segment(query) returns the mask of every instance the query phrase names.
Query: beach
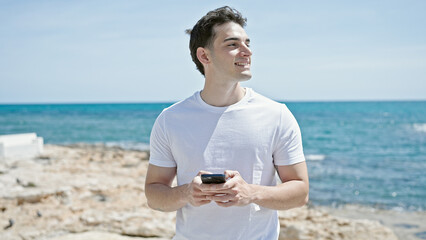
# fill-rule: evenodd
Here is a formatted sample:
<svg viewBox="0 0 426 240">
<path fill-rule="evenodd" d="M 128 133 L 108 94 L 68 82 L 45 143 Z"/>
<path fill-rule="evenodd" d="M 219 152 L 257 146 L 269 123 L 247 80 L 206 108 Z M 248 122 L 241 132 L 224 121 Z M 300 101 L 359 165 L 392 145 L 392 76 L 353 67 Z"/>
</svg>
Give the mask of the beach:
<svg viewBox="0 0 426 240">
<path fill-rule="evenodd" d="M 392 210 L 377 209 L 370 207 L 355 205 L 345 205 L 337 208 L 327 207 L 319 207 L 317 208 L 325 211 L 334 216 L 352 219 L 367 219 L 379 222 L 385 226 L 388 227 L 397 235 L 398 239 L 416 240 L 417 239 L 426 239 L 426 212 L 423 211 L 419 212 L 411 212 Z"/>
<path fill-rule="evenodd" d="M 0 197 L 0 239 L 53 239 L 57 240 L 78 239 L 171 239 L 174 234 L 175 213 L 165 213 L 152 210 L 148 208 L 144 194 L 144 184 L 149 155 L 149 151 L 125 150 L 119 147 L 109 147 L 102 144 L 74 144 L 72 145 L 45 145 L 43 154 L 34 158 L 9 158 L 0 160 L 0 186 L 2 190 Z M 336 208 L 309 205 L 293 210 L 279 212 L 281 228 L 280 239 L 425 239 L 425 213 L 383 210 L 376 210 L 354 205 Z"/>
</svg>

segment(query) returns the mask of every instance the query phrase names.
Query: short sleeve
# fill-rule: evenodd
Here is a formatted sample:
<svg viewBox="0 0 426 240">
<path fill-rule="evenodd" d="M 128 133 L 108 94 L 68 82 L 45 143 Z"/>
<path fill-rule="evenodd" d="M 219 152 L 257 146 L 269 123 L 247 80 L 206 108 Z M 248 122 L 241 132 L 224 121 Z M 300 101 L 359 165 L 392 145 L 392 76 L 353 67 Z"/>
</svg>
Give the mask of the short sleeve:
<svg viewBox="0 0 426 240">
<path fill-rule="evenodd" d="M 302 139 L 300 128 L 296 120 L 293 115 L 287 107 L 283 105 L 280 122 L 275 134 L 273 156 L 274 164 L 278 166 L 283 165 L 292 165 L 301 162 L 305 161 L 303 150 Z"/>
<path fill-rule="evenodd" d="M 150 156 L 149 163 L 161 167 L 177 167 L 176 162 L 175 162 L 171 151 L 170 144 L 167 137 L 167 130 L 166 128 L 164 112 L 156 119 L 153 127 L 151 132 L 150 143 Z"/>
</svg>

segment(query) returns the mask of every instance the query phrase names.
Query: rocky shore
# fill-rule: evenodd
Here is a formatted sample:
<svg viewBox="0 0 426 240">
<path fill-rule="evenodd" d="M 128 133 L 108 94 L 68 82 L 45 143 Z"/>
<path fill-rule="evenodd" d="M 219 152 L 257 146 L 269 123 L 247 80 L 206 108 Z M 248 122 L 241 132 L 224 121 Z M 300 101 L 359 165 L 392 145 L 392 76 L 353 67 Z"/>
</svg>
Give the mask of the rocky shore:
<svg viewBox="0 0 426 240">
<path fill-rule="evenodd" d="M 72 240 L 77 239 L 106 240 L 171 239 L 174 234 L 175 213 L 163 213 L 149 209 L 144 194 L 144 183 L 148 162 L 149 152 L 125 150 L 120 148 L 81 144 L 68 146 L 46 145 L 43 155 L 33 159 L 0 159 L 0 240 L 30 240 L 35 239 Z M 339 217 L 319 208 L 305 207 L 297 209 L 280 212 L 281 240 L 312 239 L 399 239 L 393 231 L 376 220 L 358 219 Z"/>
</svg>

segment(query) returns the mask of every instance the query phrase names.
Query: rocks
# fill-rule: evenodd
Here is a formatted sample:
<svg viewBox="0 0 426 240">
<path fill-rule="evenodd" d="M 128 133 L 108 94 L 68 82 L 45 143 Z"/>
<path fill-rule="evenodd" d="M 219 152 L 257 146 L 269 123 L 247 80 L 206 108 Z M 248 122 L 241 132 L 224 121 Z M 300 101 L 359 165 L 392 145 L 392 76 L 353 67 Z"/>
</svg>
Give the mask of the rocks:
<svg viewBox="0 0 426 240">
<path fill-rule="evenodd" d="M 13 219 L 9 219 L 8 222 L 8 226 L 7 224 L 4 228 L 4 230 L 6 230 L 10 228 L 14 225 L 14 220 Z"/>
<path fill-rule="evenodd" d="M 44 199 L 48 198 L 52 196 L 57 196 L 58 198 L 62 198 L 66 199 L 67 197 L 67 192 L 64 188 L 61 188 L 57 189 L 36 189 L 26 190 L 18 192 L 15 196 L 5 197 L 8 198 L 16 199 L 18 205 L 21 205 L 25 203 L 38 203 L 42 201 Z"/>
<path fill-rule="evenodd" d="M 119 148 L 100 145 L 80 145 L 66 147 L 62 146 L 46 145 L 42 157 L 34 159 L 18 159 L 5 163 L 1 166 L 0 183 L 1 188 L 0 197 L 0 239 L 9 240 L 17 239 L 22 240 L 44 239 L 63 240 L 77 239 L 106 240 L 169 239 L 173 237 L 175 229 L 175 213 L 163 213 L 149 209 L 144 194 L 144 183 L 149 153 L 137 151 L 126 151 Z M 281 234 L 280 239 L 396 239 L 391 231 L 376 222 L 364 220 L 350 220 L 331 216 L 327 212 L 305 207 L 303 208 L 280 212 Z"/>
<path fill-rule="evenodd" d="M 169 238 L 148 238 L 130 237 L 117 234 L 104 232 L 95 231 L 91 231 L 89 232 L 79 233 L 73 234 L 69 234 L 58 237 L 55 237 L 51 239 L 54 240 L 103 240 L 165 240 Z"/>
<path fill-rule="evenodd" d="M 386 240 L 398 239 L 393 232 L 376 221 L 364 220 L 351 220 L 330 215 L 326 212 L 315 209 L 311 209 L 305 206 L 305 207 L 280 212 L 280 219 L 281 229 L 280 240 L 307 239 L 367 239 L 371 240 L 388 239 Z"/>
</svg>

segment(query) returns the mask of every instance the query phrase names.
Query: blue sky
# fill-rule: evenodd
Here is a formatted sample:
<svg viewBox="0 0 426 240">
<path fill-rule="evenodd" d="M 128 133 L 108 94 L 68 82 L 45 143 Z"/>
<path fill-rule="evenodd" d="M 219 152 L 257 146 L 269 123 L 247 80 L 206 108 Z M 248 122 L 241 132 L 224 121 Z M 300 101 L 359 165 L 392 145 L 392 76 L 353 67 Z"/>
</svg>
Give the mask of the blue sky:
<svg viewBox="0 0 426 240">
<path fill-rule="evenodd" d="M 187 97 L 203 87 L 203 76 L 196 71 L 189 54 L 188 46 L 189 36 L 184 33 L 185 29 L 190 28 L 209 10 L 225 5 L 236 7 L 248 20 L 247 32 L 250 37 L 253 54 L 252 66 L 253 78 L 244 85 L 276 100 L 293 101 L 358 100 L 426 100 L 426 1 L 254 1 L 135 1 L 14 1 L 0 0 L 0 103 L 51 103 L 176 101 Z"/>
</svg>

